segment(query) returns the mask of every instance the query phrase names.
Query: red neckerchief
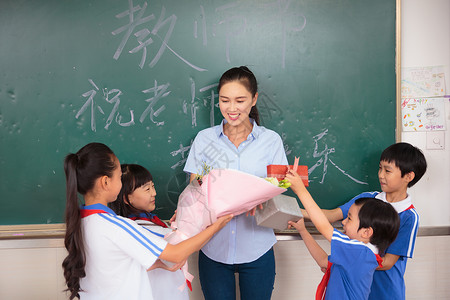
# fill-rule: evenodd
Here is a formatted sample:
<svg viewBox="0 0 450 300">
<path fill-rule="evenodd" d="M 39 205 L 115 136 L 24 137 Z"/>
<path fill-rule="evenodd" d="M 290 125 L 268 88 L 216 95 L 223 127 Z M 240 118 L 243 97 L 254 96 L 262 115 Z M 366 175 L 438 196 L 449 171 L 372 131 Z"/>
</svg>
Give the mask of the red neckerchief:
<svg viewBox="0 0 450 300">
<path fill-rule="evenodd" d="M 317 289 L 315 299 L 318 300 L 322 300 L 325 298 L 325 294 L 326 288 L 327 287 L 330 276 L 332 263 L 328 261 L 328 263 L 326 271 Z"/>
<path fill-rule="evenodd" d="M 375 254 L 377 262 L 379 267 L 382 268 L 383 266 L 382 264 L 383 260 L 381 256 L 377 254 Z"/>
<path fill-rule="evenodd" d="M 160 219 L 160 218 L 155 215 L 151 215 L 151 217 L 137 217 L 135 216 L 130 218 L 130 219 L 135 220 L 144 220 L 152 222 L 155 224 L 165 228 L 169 227 Z"/>
<path fill-rule="evenodd" d="M 109 213 L 105 211 L 104 210 L 96 209 L 80 209 L 81 218 L 83 218 L 93 214 L 102 213 Z"/>
<path fill-rule="evenodd" d="M 416 208 L 413 206 L 413 204 L 411 204 L 411 206 L 404 210 L 405 211 Z"/>
<path fill-rule="evenodd" d="M 327 268 L 325 273 L 317 289 L 315 299 L 318 300 L 322 300 L 325 298 L 325 294 L 327 286 L 329 281 L 330 275 L 331 272 L 330 272 L 332 264 L 331 262 L 328 262 Z M 376 254 L 375 254 L 377 262 L 379 267 L 382 267 L 382 259 L 380 255 Z"/>
</svg>

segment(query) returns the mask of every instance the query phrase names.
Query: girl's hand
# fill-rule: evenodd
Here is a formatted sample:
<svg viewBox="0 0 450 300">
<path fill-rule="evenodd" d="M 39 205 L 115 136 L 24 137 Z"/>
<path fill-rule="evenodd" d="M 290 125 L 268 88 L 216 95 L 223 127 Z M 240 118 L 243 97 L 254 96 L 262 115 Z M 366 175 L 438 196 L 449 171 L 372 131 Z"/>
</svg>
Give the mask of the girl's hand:
<svg viewBox="0 0 450 300">
<path fill-rule="evenodd" d="M 250 214 L 250 216 L 255 216 L 255 215 L 257 208 L 262 209 L 263 209 L 263 205 L 261 204 L 258 205 L 251 210 L 246 213 L 247 218 Z"/>
<path fill-rule="evenodd" d="M 304 184 L 301 178 L 298 174 L 299 173 L 295 172 L 291 169 L 289 169 L 286 174 L 285 179 L 291 183 L 291 184 L 290 188 L 296 193 L 298 193 L 299 190 L 303 188 L 305 188 Z"/>
<path fill-rule="evenodd" d="M 174 272 L 182 268 L 185 263 L 186 263 L 187 259 L 179 263 L 177 263 L 171 266 L 169 266 L 163 263 L 164 266 L 162 268 L 168 271 L 173 272 Z"/>
<path fill-rule="evenodd" d="M 169 225 L 171 225 L 176 219 L 177 210 L 176 209 L 173 215 L 170 219 L 169 221 Z"/>
<path fill-rule="evenodd" d="M 166 265 L 166 264 L 159 259 L 155 261 L 155 262 L 148 270 L 148 271 L 153 270 L 157 268 L 159 268 L 172 272 L 179 270 L 186 262 L 186 260 L 176 264 L 174 264 L 171 266 Z"/>
<path fill-rule="evenodd" d="M 214 226 L 218 227 L 217 230 L 218 231 L 224 227 L 234 216 L 233 214 L 228 214 L 230 215 L 223 216 L 217 219 L 211 226 Z"/>
<path fill-rule="evenodd" d="M 297 222 L 289 221 L 288 224 L 288 229 L 290 229 L 294 227 L 299 233 L 305 230 L 306 230 L 305 224 L 304 222 L 304 218 L 302 218 Z"/>
</svg>

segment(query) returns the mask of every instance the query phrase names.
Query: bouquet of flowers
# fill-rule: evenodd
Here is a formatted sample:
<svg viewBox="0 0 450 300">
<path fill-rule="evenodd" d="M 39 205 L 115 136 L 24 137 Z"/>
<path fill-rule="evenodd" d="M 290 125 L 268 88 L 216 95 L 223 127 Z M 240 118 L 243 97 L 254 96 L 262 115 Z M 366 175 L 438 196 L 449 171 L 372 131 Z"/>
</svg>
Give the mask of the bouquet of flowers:
<svg viewBox="0 0 450 300">
<path fill-rule="evenodd" d="M 262 178 L 236 170 L 230 169 L 212 169 L 209 173 L 203 176 L 201 185 L 198 180 L 193 180 L 184 190 L 180 195 L 178 200 L 176 221 L 171 224 L 174 231 L 165 237 L 168 242 L 174 244 L 193 236 L 200 232 L 210 225 L 219 217 L 229 214 L 239 215 L 248 211 L 274 197 L 286 191 L 286 189 L 272 183 Z"/>
</svg>

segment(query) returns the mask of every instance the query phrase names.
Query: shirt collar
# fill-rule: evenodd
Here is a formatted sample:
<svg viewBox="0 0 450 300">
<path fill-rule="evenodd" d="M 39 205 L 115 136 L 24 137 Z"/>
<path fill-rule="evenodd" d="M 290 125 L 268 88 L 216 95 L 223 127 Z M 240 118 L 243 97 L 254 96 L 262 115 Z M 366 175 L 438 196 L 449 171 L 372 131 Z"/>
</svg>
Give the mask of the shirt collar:
<svg viewBox="0 0 450 300">
<path fill-rule="evenodd" d="M 95 203 L 97 204 L 87 205 L 88 206 L 82 205 L 81 207 L 82 209 L 91 210 L 102 210 L 108 213 L 110 213 L 116 215 L 116 213 L 110 208 L 100 203 Z"/>
<path fill-rule="evenodd" d="M 375 254 L 379 254 L 379 252 L 378 247 L 370 243 L 366 243 L 365 245 Z"/>
<path fill-rule="evenodd" d="M 253 124 L 252 132 L 250 134 L 254 139 L 258 138 L 262 130 L 262 128 L 256 124 L 256 123 L 253 118 L 249 118 L 251 123 Z M 223 127 L 225 123 L 227 123 L 228 122 L 224 119 L 223 119 L 220 125 L 216 127 L 216 134 L 218 138 L 225 135 L 224 134 Z"/>
<path fill-rule="evenodd" d="M 388 202 L 386 199 L 386 193 L 384 192 L 380 193 L 374 198 L 376 198 L 382 200 L 382 201 L 390 203 L 398 213 L 400 213 L 410 208 L 412 204 L 411 196 L 407 195 L 407 198 L 401 201 L 395 202 Z"/>
</svg>

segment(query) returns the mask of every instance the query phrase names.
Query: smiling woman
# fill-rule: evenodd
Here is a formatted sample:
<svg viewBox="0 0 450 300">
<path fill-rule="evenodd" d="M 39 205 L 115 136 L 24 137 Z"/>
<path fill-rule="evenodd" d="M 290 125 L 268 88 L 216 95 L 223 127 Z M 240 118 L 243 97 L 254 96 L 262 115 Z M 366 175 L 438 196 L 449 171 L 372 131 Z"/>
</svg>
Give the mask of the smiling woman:
<svg viewBox="0 0 450 300">
<path fill-rule="evenodd" d="M 205 164 L 214 168 L 222 168 L 239 170 L 263 178 L 267 176 L 267 165 L 273 164 L 288 165 L 282 141 L 279 135 L 273 131 L 259 125 L 259 115 L 256 106 L 258 98 L 257 80 L 252 72 L 245 66 L 231 68 L 223 74 L 219 81 L 218 89 L 220 110 L 224 119 L 221 124 L 201 131 L 196 137 L 192 145 L 184 170 L 190 174 L 192 181 Z M 258 226 L 253 215 L 254 210 L 247 217 L 245 213 L 234 217 L 228 227 L 217 234 L 209 243 L 204 246 L 199 254 L 199 277 L 205 299 L 230 299 L 235 297 L 235 272 L 239 272 L 239 285 L 241 298 L 250 299 L 270 299 L 274 285 L 275 275 L 275 261 L 272 247 L 276 241 L 273 230 L 269 228 Z"/>
</svg>

